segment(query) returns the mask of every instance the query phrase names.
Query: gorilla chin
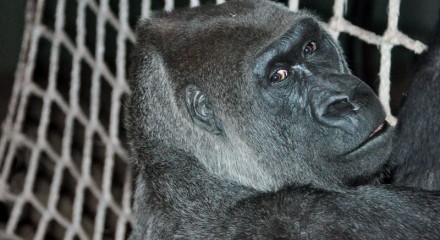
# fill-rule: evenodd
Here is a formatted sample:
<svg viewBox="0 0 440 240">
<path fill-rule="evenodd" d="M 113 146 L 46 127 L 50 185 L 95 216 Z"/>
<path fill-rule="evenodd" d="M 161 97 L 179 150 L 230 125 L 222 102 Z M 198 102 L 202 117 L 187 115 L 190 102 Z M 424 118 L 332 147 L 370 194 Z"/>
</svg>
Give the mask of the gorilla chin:
<svg viewBox="0 0 440 240">
<path fill-rule="evenodd" d="M 341 157 L 342 161 L 352 166 L 351 171 L 356 171 L 356 174 L 350 174 L 349 172 L 339 173 L 347 177 L 344 182 L 350 186 L 355 186 L 368 184 L 382 181 L 385 176 L 389 174 L 393 167 L 393 163 L 389 160 L 392 149 L 394 136 L 395 136 L 395 128 L 390 126 L 388 122 L 385 121 L 370 134 L 365 141 L 352 150 L 345 154 Z"/>
<path fill-rule="evenodd" d="M 362 152 L 366 152 L 367 151 L 377 149 L 379 153 L 380 151 L 380 146 L 387 146 L 391 137 L 393 132 L 393 128 L 391 127 L 387 121 L 385 121 L 385 122 L 378 126 L 367 138 L 367 139 L 354 149 L 346 154 L 344 155 L 349 158 L 354 155 L 355 156 L 358 154 L 362 154 Z"/>
</svg>

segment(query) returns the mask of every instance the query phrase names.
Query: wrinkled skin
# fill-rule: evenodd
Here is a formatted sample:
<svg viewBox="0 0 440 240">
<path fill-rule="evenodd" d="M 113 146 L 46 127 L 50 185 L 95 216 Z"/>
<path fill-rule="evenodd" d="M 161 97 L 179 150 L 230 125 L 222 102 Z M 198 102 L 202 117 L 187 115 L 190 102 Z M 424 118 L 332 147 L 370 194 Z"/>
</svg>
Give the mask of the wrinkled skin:
<svg viewBox="0 0 440 240">
<path fill-rule="evenodd" d="M 398 186 L 373 184 L 379 182 L 383 173 L 390 170 L 389 165 L 397 165 L 397 178 L 407 173 L 400 168 L 411 161 L 390 160 L 393 137 L 400 134 L 405 127 L 400 125 L 397 133 L 386 123 L 384 111 L 373 91 L 364 83 L 350 73 L 340 47 L 313 16 L 306 12 L 292 13 L 281 5 L 259 0 L 230 1 L 218 6 L 208 6 L 165 14 L 140 22 L 138 29 L 138 42 L 132 58 L 130 85 L 132 92 L 126 103 L 127 116 L 125 121 L 129 137 L 132 157 L 137 173 L 134 213 L 135 223 L 131 239 L 200 239 L 347 238 L 381 239 L 386 238 L 440 238 L 440 197 L 439 192 L 405 188 L 406 184 L 402 182 Z M 417 188 L 426 188 L 422 179 Z"/>
</svg>

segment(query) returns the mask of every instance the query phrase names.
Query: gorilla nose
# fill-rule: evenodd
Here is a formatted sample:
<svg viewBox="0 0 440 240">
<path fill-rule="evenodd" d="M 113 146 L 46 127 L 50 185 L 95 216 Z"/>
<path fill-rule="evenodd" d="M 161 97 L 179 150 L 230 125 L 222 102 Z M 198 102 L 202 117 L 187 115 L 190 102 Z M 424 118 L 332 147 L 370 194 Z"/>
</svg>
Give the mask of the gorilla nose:
<svg viewBox="0 0 440 240">
<path fill-rule="evenodd" d="M 342 127 L 344 128 L 357 125 L 362 120 L 363 122 L 376 121 L 380 116 L 374 112 L 381 112 L 381 105 L 372 89 L 360 80 L 353 76 L 344 74 L 334 74 L 332 75 L 326 75 L 315 79 L 315 81 L 309 81 L 316 85 L 312 87 L 309 95 L 312 107 L 312 116 L 316 121 L 328 126 L 335 127 Z"/>
<path fill-rule="evenodd" d="M 338 126 L 343 122 L 347 120 L 352 116 L 360 109 L 360 105 L 350 100 L 349 96 L 341 94 L 343 95 L 333 95 L 329 97 L 320 103 L 316 110 L 317 116 L 321 122 L 327 125 L 332 126 Z"/>
<path fill-rule="evenodd" d="M 345 115 L 350 113 L 351 111 L 355 111 L 359 109 L 359 107 L 355 105 L 350 102 L 348 97 L 346 96 L 332 96 L 324 103 L 322 107 L 324 108 L 322 116 L 324 117 L 333 118 L 338 118 Z"/>
</svg>

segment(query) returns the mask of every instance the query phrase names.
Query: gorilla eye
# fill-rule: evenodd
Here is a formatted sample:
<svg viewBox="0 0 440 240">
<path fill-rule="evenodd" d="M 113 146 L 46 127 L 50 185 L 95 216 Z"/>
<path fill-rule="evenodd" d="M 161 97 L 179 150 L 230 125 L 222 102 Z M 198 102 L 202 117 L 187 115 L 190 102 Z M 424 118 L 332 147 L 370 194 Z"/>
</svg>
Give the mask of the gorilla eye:
<svg viewBox="0 0 440 240">
<path fill-rule="evenodd" d="M 308 43 L 303 50 L 303 52 L 304 56 L 308 56 L 312 55 L 315 51 L 317 47 L 316 42 L 312 41 Z"/>
<path fill-rule="evenodd" d="M 284 69 L 280 69 L 271 76 L 270 79 L 271 82 L 274 83 L 280 82 L 286 79 L 288 74 L 288 71 Z"/>
</svg>

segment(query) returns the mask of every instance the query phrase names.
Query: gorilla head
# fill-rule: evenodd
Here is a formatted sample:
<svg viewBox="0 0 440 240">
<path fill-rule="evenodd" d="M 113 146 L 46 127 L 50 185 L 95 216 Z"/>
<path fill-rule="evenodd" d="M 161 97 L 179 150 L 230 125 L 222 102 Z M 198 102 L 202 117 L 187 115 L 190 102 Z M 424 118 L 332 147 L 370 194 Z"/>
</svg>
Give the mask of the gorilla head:
<svg viewBox="0 0 440 240">
<path fill-rule="evenodd" d="M 313 16 L 306 12 L 293 13 L 281 5 L 264 1 L 250 1 L 242 0 L 216 6 L 211 6 L 164 14 L 141 22 L 138 28 L 138 42 L 133 58 L 130 83 L 132 91 L 128 104 L 127 126 L 134 157 L 139 164 L 152 164 L 157 158 L 151 159 L 151 155 L 165 153 L 165 149 L 176 149 L 196 158 L 206 168 L 209 173 L 258 190 L 273 190 L 292 183 L 309 184 L 320 186 L 335 187 L 370 178 L 381 171 L 388 158 L 391 144 L 391 129 L 387 127 L 384 111 L 373 91 L 365 84 L 350 73 L 340 47 Z"/>
</svg>

